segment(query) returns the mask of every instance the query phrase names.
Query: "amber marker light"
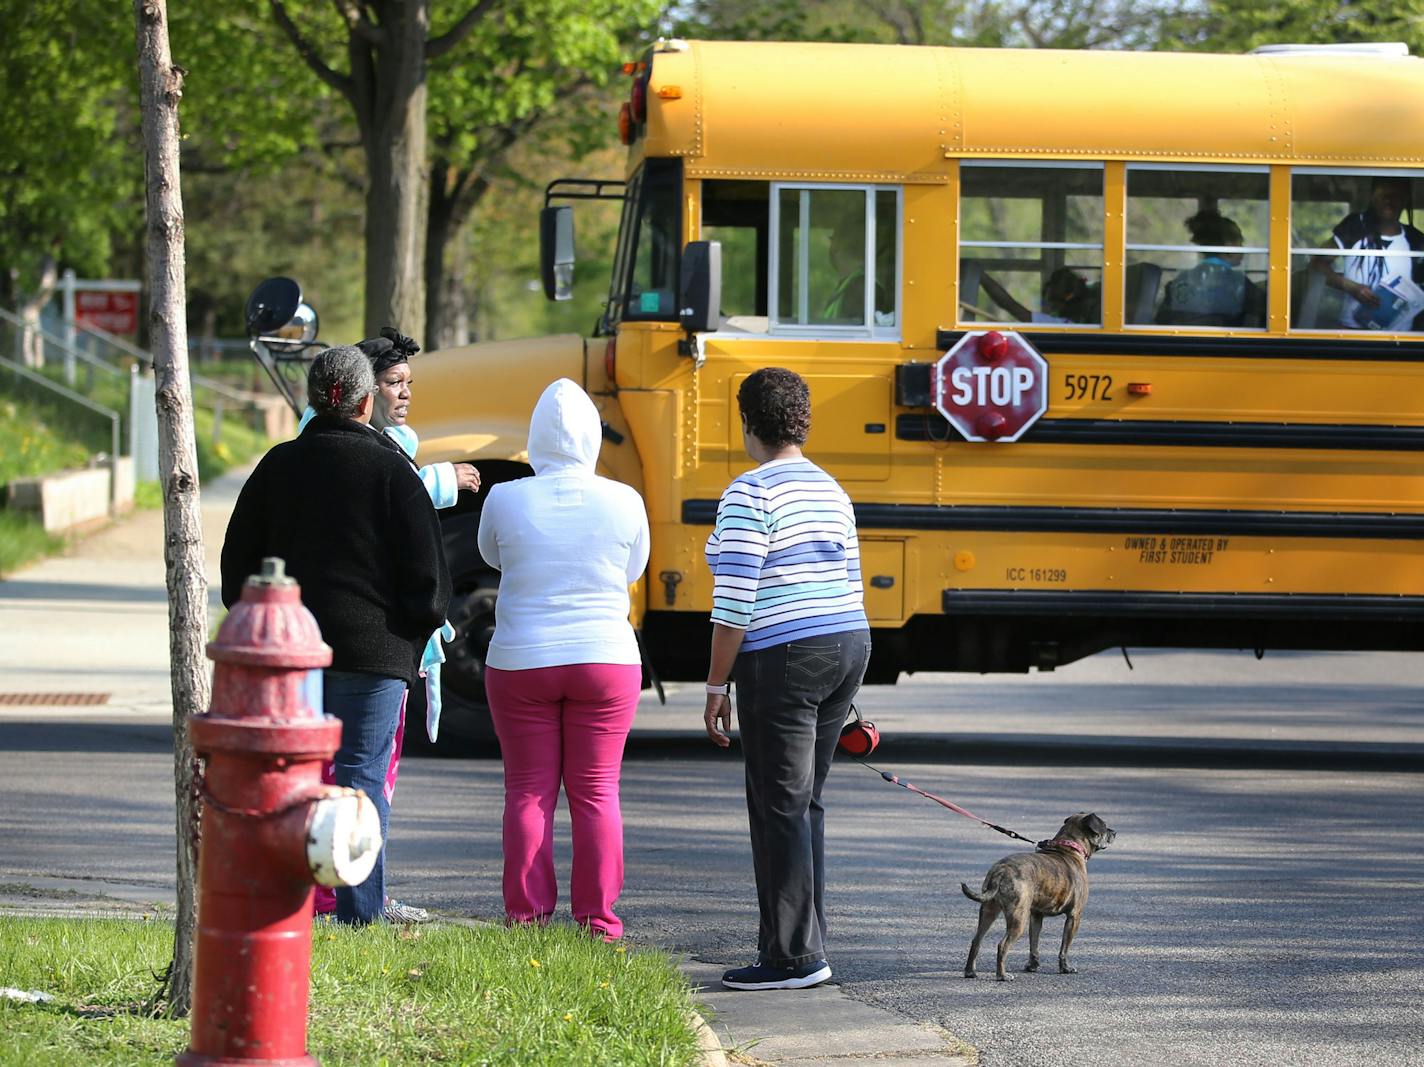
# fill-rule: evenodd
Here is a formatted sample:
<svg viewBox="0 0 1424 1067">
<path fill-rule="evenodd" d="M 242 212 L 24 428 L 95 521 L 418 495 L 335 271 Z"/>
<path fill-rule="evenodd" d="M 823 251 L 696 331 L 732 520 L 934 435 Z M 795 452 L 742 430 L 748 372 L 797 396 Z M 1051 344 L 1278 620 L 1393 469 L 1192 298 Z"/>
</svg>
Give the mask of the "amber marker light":
<svg viewBox="0 0 1424 1067">
<path fill-rule="evenodd" d="M 1127 389 L 1129 395 L 1136 396 L 1147 396 L 1152 394 L 1152 387 L 1151 383 L 1143 382 L 1133 382 L 1128 384 Z"/>
<path fill-rule="evenodd" d="M 666 85 L 658 88 L 657 93 L 659 98 L 667 100 L 673 100 L 682 98 L 682 91 L 680 86 L 672 85 Z"/>
</svg>

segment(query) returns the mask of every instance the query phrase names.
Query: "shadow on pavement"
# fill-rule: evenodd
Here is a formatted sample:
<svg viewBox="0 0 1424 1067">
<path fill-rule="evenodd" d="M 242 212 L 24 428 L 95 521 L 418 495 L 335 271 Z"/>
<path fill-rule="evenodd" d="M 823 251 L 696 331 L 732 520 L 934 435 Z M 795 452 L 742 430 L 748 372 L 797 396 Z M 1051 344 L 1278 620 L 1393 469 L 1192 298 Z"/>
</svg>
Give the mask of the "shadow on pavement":
<svg viewBox="0 0 1424 1067">
<path fill-rule="evenodd" d="M 116 753 L 143 751 L 172 750 L 172 728 L 170 724 L 18 721 L 11 720 L 0 723 L 0 748 L 7 752 Z"/>
<path fill-rule="evenodd" d="M 167 603 L 167 589 L 148 585 L 127 585 L 93 584 L 53 581 L 49 582 L 20 579 L 9 579 L 0 584 L 0 599 L 23 601 L 62 601 L 91 600 L 124 602 Z"/>
<path fill-rule="evenodd" d="M 881 743 L 865 773 L 892 771 L 906 764 L 1187 768 L 1424 773 L 1424 746 L 1377 743 L 1300 742 L 1188 738 L 940 733 L 898 737 Z M 67 722 L 10 720 L 0 725 L 0 748 L 18 752 L 115 752 L 171 748 L 171 728 L 167 723 L 99 722 Z M 641 761 L 686 760 L 740 762 L 739 743 L 734 737 L 731 750 L 716 749 L 703 735 L 691 732 L 635 732 L 630 737 L 624 759 Z M 406 747 L 404 758 L 498 759 L 498 746 L 488 742 Z M 854 759 L 838 754 L 837 763 L 853 767 Z"/>
</svg>

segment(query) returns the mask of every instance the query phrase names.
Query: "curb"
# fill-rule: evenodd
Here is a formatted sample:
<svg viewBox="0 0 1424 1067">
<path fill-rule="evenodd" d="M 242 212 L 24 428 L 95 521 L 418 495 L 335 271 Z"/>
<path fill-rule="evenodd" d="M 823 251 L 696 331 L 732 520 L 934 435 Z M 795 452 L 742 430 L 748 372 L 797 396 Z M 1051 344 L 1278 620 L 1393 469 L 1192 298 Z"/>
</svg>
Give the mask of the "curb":
<svg viewBox="0 0 1424 1067">
<path fill-rule="evenodd" d="M 719 1040 L 705 1018 L 694 1009 L 689 1019 L 698 1043 L 697 1063 L 704 1067 L 728 1067 L 728 1060 Z"/>
</svg>

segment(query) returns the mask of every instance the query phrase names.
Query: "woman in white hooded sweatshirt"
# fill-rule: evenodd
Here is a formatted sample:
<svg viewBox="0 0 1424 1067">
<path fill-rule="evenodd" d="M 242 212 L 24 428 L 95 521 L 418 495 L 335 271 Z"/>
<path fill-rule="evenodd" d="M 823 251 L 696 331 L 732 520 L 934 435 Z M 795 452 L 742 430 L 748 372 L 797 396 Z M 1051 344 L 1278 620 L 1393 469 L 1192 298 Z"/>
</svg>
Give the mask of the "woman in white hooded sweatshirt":
<svg viewBox="0 0 1424 1067">
<path fill-rule="evenodd" d="M 495 630 L 487 656 L 486 689 L 505 767 L 503 891 L 507 922 L 547 922 L 558 901 L 552 845 L 553 818 L 561 781 L 568 800 L 572 830 L 571 907 L 576 922 L 609 941 L 622 936 L 622 922 L 612 910 L 623 885 L 623 850 L 619 787 L 622 756 L 641 688 L 640 655 L 629 617 L 628 587 L 643 573 L 649 554 L 649 529 L 643 501 L 633 488 L 594 473 L 602 438 L 600 416 L 587 394 L 569 379 L 558 379 L 543 392 L 532 415 L 528 452 L 535 476 L 492 486 L 484 504 L 478 535 L 480 555 L 501 573 Z"/>
</svg>

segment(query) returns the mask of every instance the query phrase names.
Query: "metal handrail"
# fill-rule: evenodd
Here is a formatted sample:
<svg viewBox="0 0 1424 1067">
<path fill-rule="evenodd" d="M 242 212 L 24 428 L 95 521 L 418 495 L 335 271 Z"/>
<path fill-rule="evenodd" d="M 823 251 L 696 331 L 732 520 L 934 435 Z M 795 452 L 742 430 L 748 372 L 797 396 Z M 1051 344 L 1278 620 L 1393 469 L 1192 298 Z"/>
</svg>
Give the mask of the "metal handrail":
<svg viewBox="0 0 1424 1067">
<path fill-rule="evenodd" d="M 109 418 L 111 427 L 110 476 L 110 511 L 112 515 L 117 509 L 117 490 L 120 431 L 120 413 L 94 401 L 1 354 L 0 360 L 7 368 L 68 400 Z M 1 308 L 0 313 L 7 318 L 13 318 Z"/>
<path fill-rule="evenodd" d="M 77 324 L 77 332 L 88 334 L 109 344 L 139 361 L 147 369 L 151 369 L 155 362 L 152 353 L 100 328 Z M 242 405 L 252 405 L 251 397 L 221 382 L 193 372 L 190 364 L 189 379 L 194 386 L 207 389 Z M 111 364 L 86 354 L 86 358 L 99 361 L 102 366 L 116 373 L 123 373 Z"/>
<path fill-rule="evenodd" d="M 117 376 L 122 376 L 123 372 L 106 361 L 75 346 L 58 336 L 33 323 L 28 323 L 10 311 L 0 307 L 0 319 L 22 330 L 32 331 L 43 339 L 56 346 L 64 353 L 72 355 L 95 367 Z"/>
<path fill-rule="evenodd" d="M 77 331 L 90 335 L 111 345 L 136 359 L 146 367 L 153 367 L 154 357 L 151 353 L 127 341 L 100 328 L 87 325 L 77 325 Z M 189 379 L 194 386 L 204 388 L 223 396 L 239 404 L 249 405 L 253 403 L 251 397 L 240 392 L 221 382 L 193 372 L 189 364 Z"/>
<path fill-rule="evenodd" d="M 153 362 L 152 354 L 132 343 L 99 327 L 82 323 L 75 323 L 77 333 L 88 334 L 137 359 L 142 363 L 149 364 Z"/>
</svg>

